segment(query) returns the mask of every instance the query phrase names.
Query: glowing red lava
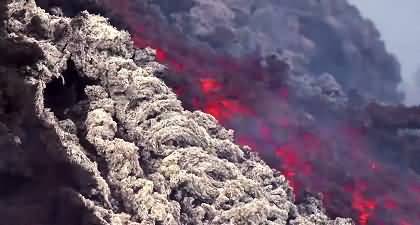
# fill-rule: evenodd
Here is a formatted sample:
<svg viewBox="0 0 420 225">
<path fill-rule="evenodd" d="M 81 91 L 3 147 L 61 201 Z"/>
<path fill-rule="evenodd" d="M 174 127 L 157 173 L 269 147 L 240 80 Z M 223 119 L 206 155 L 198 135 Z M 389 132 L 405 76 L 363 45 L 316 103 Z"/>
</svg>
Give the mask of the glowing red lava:
<svg viewBox="0 0 420 225">
<path fill-rule="evenodd" d="M 131 31 L 135 45 L 141 48 L 147 46 L 157 49 L 156 60 L 164 64 L 175 74 L 182 74 L 181 79 L 187 79 L 192 86 L 176 85 L 172 86 L 184 103 L 211 114 L 227 127 L 235 129 L 238 143 L 248 145 L 260 153 L 267 163 L 283 172 L 298 196 L 305 189 L 310 191 L 323 193 L 326 208 L 333 215 L 351 217 L 360 225 L 409 225 L 420 224 L 420 180 L 418 175 L 408 171 L 403 171 L 391 164 L 383 162 L 372 154 L 363 128 L 354 126 L 343 120 L 337 125 L 328 127 L 328 132 L 318 129 L 307 131 L 301 129 L 289 99 L 293 97 L 286 85 L 267 89 L 267 79 L 271 74 L 251 58 L 236 59 L 218 55 L 210 51 L 189 47 L 182 37 L 175 34 L 167 35 L 169 31 L 162 31 L 158 24 L 146 24 L 140 14 L 131 9 L 136 9 L 129 0 L 118 1 L 118 6 L 114 7 L 117 1 L 108 0 L 106 3 L 113 14 L 123 19 Z"/>
</svg>

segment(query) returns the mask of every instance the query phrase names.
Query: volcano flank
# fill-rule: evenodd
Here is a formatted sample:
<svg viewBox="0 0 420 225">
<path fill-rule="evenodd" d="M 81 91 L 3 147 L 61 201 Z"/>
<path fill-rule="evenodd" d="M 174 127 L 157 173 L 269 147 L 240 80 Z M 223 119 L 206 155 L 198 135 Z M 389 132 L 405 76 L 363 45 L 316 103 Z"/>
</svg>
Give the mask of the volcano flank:
<svg viewBox="0 0 420 225">
<path fill-rule="evenodd" d="M 417 160 L 420 155 L 420 108 L 402 106 L 403 95 L 396 89 L 401 80 L 399 63 L 386 49 L 376 28 L 345 0 L 275 0 L 144 0 L 75 0 L 9 0 L 1 4 L 0 51 L 0 183 L 0 215 L 5 224 L 114 224 L 165 225 L 180 224 L 343 225 L 414 225 L 420 222 L 420 165 Z"/>
</svg>

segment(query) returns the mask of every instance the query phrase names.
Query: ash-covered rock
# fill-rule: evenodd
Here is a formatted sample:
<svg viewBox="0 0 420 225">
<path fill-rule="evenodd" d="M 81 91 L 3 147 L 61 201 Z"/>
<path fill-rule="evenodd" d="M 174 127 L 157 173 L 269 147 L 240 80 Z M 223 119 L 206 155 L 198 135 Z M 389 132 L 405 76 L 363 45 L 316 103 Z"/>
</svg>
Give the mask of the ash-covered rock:
<svg viewBox="0 0 420 225">
<path fill-rule="evenodd" d="M 34 1 L 15 0 L 0 3 L 0 15 L 4 15 L 5 29 L 1 30 L 0 46 L 9 51 L 1 51 L 0 76 L 0 210 L 1 224 L 139 224 L 144 225 L 157 224 L 268 224 L 352 224 L 351 220 L 338 218 L 334 220 L 329 219 L 322 210 L 304 211 L 298 209 L 311 207 L 294 205 L 292 192 L 283 175 L 271 169 L 255 155 L 246 149 L 242 149 L 233 143 L 233 132 L 220 126 L 214 118 L 201 112 L 190 112 L 183 109 L 175 94 L 155 75 L 164 71 L 164 67 L 153 61 L 155 52 L 151 49 L 135 49 L 127 32 L 119 31 L 112 27 L 105 18 L 84 12 L 74 17 L 60 17 L 59 9 L 52 15 L 37 7 Z"/>
</svg>

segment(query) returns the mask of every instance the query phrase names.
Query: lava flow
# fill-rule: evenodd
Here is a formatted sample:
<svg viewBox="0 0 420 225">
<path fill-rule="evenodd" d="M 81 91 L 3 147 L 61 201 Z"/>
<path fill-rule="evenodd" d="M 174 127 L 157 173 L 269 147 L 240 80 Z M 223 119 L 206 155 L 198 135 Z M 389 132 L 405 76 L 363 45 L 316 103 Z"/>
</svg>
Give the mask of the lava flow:
<svg viewBox="0 0 420 225">
<path fill-rule="evenodd" d="M 108 0 L 106 4 L 113 15 L 119 18 L 128 26 L 136 46 L 141 48 L 148 46 L 157 49 L 156 59 L 167 66 L 172 75 L 163 79 L 176 91 L 186 108 L 204 111 L 211 114 L 225 126 L 236 130 L 236 140 L 239 144 L 251 146 L 254 151 L 258 151 L 263 159 L 274 168 L 281 170 L 295 191 L 298 200 L 303 191 L 318 192 L 322 194 L 325 205 L 330 215 L 348 217 L 352 217 L 359 225 L 409 225 L 420 224 L 420 176 L 409 170 L 402 169 L 395 163 L 385 162 L 374 152 L 365 127 L 346 119 L 337 119 L 330 123 L 327 121 L 317 122 L 310 128 L 304 126 L 297 106 L 293 101 L 294 95 L 286 83 L 288 66 L 277 61 L 270 65 L 262 66 L 258 59 L 251 57 L 234 58 L 218 54 L 204 47 L 193 46 L 182 35 L 167 30 L 154 19 L 141 14 L 141 9 L 127 0 L 123 1 L 114 1 Z"/>
</svg>

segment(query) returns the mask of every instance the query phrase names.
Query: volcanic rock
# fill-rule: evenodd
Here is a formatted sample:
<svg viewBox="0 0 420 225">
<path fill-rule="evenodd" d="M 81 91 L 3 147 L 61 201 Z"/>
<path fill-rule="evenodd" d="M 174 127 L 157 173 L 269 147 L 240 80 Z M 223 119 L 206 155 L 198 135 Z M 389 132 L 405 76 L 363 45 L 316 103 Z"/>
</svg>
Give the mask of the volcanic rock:
<svg viewBox="0 0 420 225">
<path fill-rule="evenodd" d="M 154 61 L 155 51 L 149 48 L 135 49 L 128 33 L 112 27 L 106 19 L 85 11 L 73 17 L 62 17 L 59 9 L 52 10 L 55 15 L 49 14 L 37 6 L 33 0 L 14 0 L 0 3 L 1 26 L 0 97 L 0 212 L 1 224 L 13 225 L 28 224 L 132 224 L 146 225 L 155 224 L 235 224 L 283 224 L 325 224 L 336 225 L 353 224 L 350 219 L 329 219 L 317 200 L 312 197 L 300 205 L 294 203 L 293 194 L 284 176 L 269 167 L 252 152 L 233 143 L 233 131 L 224 129 L 212 116 L 198 111 L 193 112 L 185 111 L 174 93 L 156 75 L 165 71 L 163 66 Z"/>
</svg>

